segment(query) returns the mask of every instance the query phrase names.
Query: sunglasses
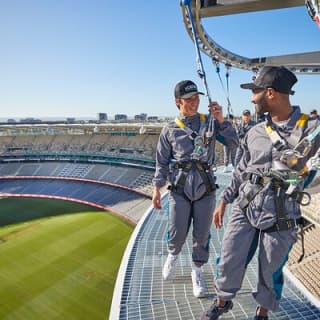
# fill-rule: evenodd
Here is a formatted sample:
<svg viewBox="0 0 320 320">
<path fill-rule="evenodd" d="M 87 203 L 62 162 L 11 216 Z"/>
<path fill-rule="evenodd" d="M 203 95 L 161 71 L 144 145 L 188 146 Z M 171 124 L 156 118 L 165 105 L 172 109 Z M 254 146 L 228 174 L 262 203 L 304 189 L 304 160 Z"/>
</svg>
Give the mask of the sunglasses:
<svg viewBox="0 0 320 320">
<path fill-rule="evenodd" d="M 251 90 L 253 94 L 257 94 L 262 92 L 266 90 L 266 88 L 255 88 Z"/>
</svg>

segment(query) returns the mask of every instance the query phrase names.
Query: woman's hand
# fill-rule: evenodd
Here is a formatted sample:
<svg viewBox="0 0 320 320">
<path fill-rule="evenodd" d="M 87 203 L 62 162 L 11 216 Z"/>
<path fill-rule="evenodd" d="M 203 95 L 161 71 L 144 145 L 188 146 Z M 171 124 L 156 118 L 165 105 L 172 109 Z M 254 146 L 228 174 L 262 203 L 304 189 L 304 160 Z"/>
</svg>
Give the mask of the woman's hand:
<svg viewBox="0 0 320 320">
<path fill-rule="evenodd" d="M 214 101 L 213 103 L 212 101 L 208 107 L 210 113 L 211 112 L 212 115 L 214 119 L 215 119 L 220 123 L 222 123 L 224 120 L 222 111 L 222 107 L 217 103 L 219 102 Z"/>
</svg>

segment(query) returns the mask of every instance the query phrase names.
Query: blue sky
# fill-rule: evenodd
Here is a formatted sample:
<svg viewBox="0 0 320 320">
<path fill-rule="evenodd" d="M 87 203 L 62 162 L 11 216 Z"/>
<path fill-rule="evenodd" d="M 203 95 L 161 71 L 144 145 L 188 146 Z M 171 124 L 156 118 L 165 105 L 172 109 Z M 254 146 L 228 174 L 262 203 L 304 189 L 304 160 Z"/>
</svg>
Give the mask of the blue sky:
<svg viewBox="0 0 320 320">
<path fill-rule="evenodd" d="M 127 0 L 0 0 L 0 58 L 0 118 L 42 117 L 59 117 L 96 118 L 98 112 L 105 112 L 111 117 L 118 113 L 124 113 L 131 117 L 136 114 L 143 113 L 160 116 L 173 116 L 178 113 L 173 100 L 173 87 L 179 80 L 190 79 L 194 81 L 203 89 L 196 72 L 195 50 L 183 23 L 179 0 L 150 1 L 140 0 L 131 1 Z M 204 25 L 211 37 L 225 48 L 238 54 L 251 57 L 285 54 L 320 50 L 320 31 L 308 14 L 306 8 L 302 7 L 204 19 Z M 315 107 L 320 111 L 319 93 L 320 85 L 320 75 L 306 76 L 298 75 L 299 82 L 294 87 L 296 93 L 291 99 L 292 104 L 299 104 L 306 113 Z M 240 89 L 239 84 L 251 81 L 252 72 L 232 68 L 230 78 L 230 98 L 234 114 L 239 115 L 244 108 L 255 109 L 250 102 L 250 91 Z M 213 65 L 207 56 L 202 55 L 212 99 L 226 106 L 226 98 Z M 207 99 L 202 97 L 200 111 L 206 112 Z M 221 77 L 225 82 L 225 68 L 221 65 Z"/>
</svg>

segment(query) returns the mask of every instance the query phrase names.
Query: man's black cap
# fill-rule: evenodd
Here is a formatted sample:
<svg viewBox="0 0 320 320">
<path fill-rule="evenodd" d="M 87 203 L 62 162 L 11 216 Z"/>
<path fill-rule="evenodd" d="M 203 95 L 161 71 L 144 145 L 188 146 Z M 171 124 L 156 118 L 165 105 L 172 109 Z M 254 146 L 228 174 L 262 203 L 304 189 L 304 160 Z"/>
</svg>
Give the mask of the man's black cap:
<svg viewBox="0 0 320 320">
<path fill-rule="evenodd" d="M 181 99 L 179 98 L 185 99 L 189 98 L 194 95 L 196 94 L 200 94 L 204 95 L 204 93 L 198 91 L 198 89 L 195 83 L 189 80 L 184 80 L 176 84 L 174 94 L 176 99 Z"/>
<path fill-rule="evenodd" d="M 272 88 L 277 91 L 281 93 L 290 94 L 294 94 L 294 91 L 291 90 L 292 86 L 297 82 L 297 78 L 291 71 L 286 68 L 282 66 L 279 67 L 275 66 L 266 66 L 261 69 L 253 83 L 240 84 L 240 87 L 244 89 L 248 89 L 252 90 L 262 88 L 260 89 Z"/>
<path fill-rule="evenodd" d="M 251 115 L 251 114 L 250 110 L 246 109 L 241 113 L 244 115 Z"/>
<path fill-rule="evenodd" d="M 314 109 L 309 113 L 312 114 L 317 114 L 317 111 L 318 110 Z"/>
</svg>

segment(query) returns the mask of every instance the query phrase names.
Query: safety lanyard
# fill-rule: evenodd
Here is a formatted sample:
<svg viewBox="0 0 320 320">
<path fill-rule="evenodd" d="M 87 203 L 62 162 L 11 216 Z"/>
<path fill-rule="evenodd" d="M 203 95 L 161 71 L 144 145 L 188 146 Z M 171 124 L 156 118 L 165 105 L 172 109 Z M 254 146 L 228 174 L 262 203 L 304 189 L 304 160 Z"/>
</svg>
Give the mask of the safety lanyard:
<svg viewBox="0 0 320 320">
<path fill-rule="evenodd" d="M 313 21 L 314 20 L 316 22 L 319 27 L 320 27 L 320 1 L 318 0 L 306 0 L 306 6 L 309 14 Z"/>
<path fill-rule="evenodd" d="M 202 58 L 200 52 L 198 37 L 196 30 L 192 12 L 191 7 L 191 0 L 182 0 L 182 2 L 181 2 L 185 7 L 187 11 L 190 20 L 191 26 L 191 30 L 192 32 L 194 45 L 196 53 L 196 59 L 198 68 L 197 71 L 198 74 L 203 83 L 206 95 L 210 105 L 212 101 L 210 94 L 205 72 L 203 65 Z M 215 129 L 215 125 L 214 120 L 211 114 L 211 112 L 209 112 L 208 119 L 209 117 L 208 126 L 207 124 L 205 135 L 207 140 L 211 138 L 213 136 Z"/>
<path fill-rule="evenodd" d="M 232 112 L 230 99 L 229 88 L 229 80 L 230 72 L 229 74 L 230 66 L 231 65 L 226 65 L 227 70 L 226 75 L 226 80 L 227 90 L 225 87 L 222 80 L 220 73 L 220 69 L 219 62 L 215 60 L 213 60 L 213 62 L 216 66 L 216 72 L 218 76 L 220 83 L 226 97 L 227 103 L 227 111 L 228 117 Z"/>
</svg>

